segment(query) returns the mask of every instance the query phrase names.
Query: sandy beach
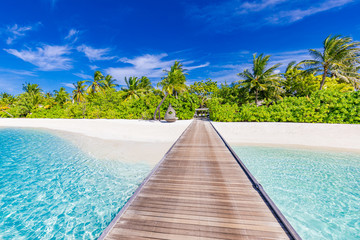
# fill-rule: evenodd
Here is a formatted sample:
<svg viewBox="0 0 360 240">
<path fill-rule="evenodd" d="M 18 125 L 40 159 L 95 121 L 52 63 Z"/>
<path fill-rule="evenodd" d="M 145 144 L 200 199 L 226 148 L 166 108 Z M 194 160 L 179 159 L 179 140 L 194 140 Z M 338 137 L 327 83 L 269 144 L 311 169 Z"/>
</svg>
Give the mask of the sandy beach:
<svg viewBox="0 0 360 240">
<path fill-rule="evenodd" d="M 60 136 L 69 140 L 86 152 L 98 158 L 104 158 L 124 161 L 129 162 L 143 162 L 153 166 L 161 159 L 171 146 L 191 122 L 191 120 L 181 121 L 177 121 L 174 123 L 170 123 L 155 121 L 131 120 L 81 119 L 0 119 L 0 128 L 14 127 L 17 128 L 35 128 L 46 129 Z"/>
<path fill-rule="evenodd" d="M 257 123 L 241 122 L 233 123 L 213 122 L 213 124 L 230 145 L 251 145 L 274 146 L 279 146 L 303 148 L 330 149 L 332 150 L 360 152 L 360 125 L 350 124 L 329 124 L 307 123 Z"/>
<path fill-rule="evenodd" d="M 153 166 L 160 160 L 171 146 L 191 122 L 193 120 L 179 121 L 174 123 L 170 123 L 155 121 L 133 120 L 114 120 L 98 119 L 94 120 L 86 119 L 0 119 L 0 128 L 12 127 L 21 128 L 35 128 L 46 129 L 74 143 L 84 151 L 98 158 L 102 158 L 118 160 L 129 162 L 142 162 L 147 163 Z M 319 124 L 297 123 L 227 123 L 213 122 L 213 124 L 230 145 L 249 145 L 278 146 L 302 148 L 310 148 L 360 152 L 360 125 L 340 124 Z"/>
</svg>

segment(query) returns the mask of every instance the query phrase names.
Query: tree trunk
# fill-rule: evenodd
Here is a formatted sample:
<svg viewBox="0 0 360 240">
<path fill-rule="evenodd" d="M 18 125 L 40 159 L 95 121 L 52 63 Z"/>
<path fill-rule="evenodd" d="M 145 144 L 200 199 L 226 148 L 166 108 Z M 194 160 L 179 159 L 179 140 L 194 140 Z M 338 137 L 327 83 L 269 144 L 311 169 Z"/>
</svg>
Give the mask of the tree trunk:
<svg viewBox="0 0 360 240">
<path fill-rule="evenodd" d="M 83 119 L 85 119 L 86 108 L 86 104 L 84 104 L 82 108 Z"/>
<path fill-rule="evenodd" d="M 168 95 L 167 91 L 166 93 L 165 91 L 165 96 L 164 97 L 157 107 L 154 113 L 154 115 L 153 119 L 156 120 L 156 113 L 159 112 L 159 121 L 160 119 L 160 108 L 163 103 Z"/>
<path fill-rule="evenodd" d="M 13 118 L 14 118 L 14 116 L 8 112 L 4 110 L 1 110 L 4 112 Z"/>
<path fill-rule="evenodd" d="M 320 86 L 320 89 L 318 90 L 322 90 L 322 89 L 325 83 L 327 72 L 327 68 L 324 68 L 324 71 L 322 79 Z"/>
<path fill-rule="evenodd" d="M 257 107 L 258 105 L 258 91 L 256 88 L 255 95 L 255 103 Z"/>
</svg>

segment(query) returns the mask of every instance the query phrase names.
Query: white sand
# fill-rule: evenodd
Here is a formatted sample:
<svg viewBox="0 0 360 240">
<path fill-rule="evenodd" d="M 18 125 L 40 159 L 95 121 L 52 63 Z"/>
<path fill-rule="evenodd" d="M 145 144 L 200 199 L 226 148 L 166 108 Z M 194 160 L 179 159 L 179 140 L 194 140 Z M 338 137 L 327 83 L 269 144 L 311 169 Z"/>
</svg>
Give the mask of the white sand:
<svg viewBox="0 0 360 240">
<path fill-rule="evenodd" d="M 82 119 L 0 119 L 0 127 L 43 128 L 48 129 L 59 135 L 71 141 L 84 151 L 96 157 L 101 158 L 114 159 L 129 162 L 144 162 L 154 166 L 160 160 L 171 146 L 191 122 L 191 120 L 170 123 L 155 121 L 129 120 L 112 120 L 98 119 L 94 120 Z M 318 124 L 296 123 L 225 123 L 213 122 L 214 125 L 230 145 L 260 145 L 287 146 L 313 148 L 323 148 L 335 150 L 360 152 L 360 125 L 340 124 Z"/>
<path fill-rule="evenodd" d="M 114 120 L 98 119 L 94 120 L 86 119 L 8 119 L 0 118 L 0 128 L 8 127 L 25 128 L 43 128 L 51 130 L 58 135 L 71 141 L 84 151 L 96 157 L 101 158 L 114 159 L 129 162 L 144 162 L 154 166 L 160 160 L 171 146 L 191 122 L 191 120 L 181 121 L 177 121 L 174 123 L 170 123 L 155 121 L 131 120 Z"/>
<path fill-rule="evenodd" d="M 295 123 L 228 123 L 212 122 L 216 128 L 230 145 L 274 145 L 278 146 L 280 145 L 287 146 L 313 148 L 322 148 L 345 151 L 351 151 L 360 152 L 360 125 L 350 124 L 327 124 Z"/>
</svg>

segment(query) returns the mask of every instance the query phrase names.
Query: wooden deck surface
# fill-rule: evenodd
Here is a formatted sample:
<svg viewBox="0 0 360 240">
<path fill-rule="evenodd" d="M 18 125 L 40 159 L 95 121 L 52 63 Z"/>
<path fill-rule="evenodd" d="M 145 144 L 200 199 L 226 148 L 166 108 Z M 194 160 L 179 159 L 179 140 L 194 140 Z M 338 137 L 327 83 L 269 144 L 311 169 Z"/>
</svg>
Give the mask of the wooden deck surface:
<svg viewBox="0 0 360 240">
<path fill-rule="evenodd" d="M 175 239 L 179 240 L 198 239 L 290 239 L 287 234 L 253 186 L 244 172 L 210 123 L 206 121 L 194 120 L 190 127 L 186 130 L 156 170 L 142 187 L 130 204 L 125 210 L 105 238 L 109 240 L 120 239 Z"/>
</svg>

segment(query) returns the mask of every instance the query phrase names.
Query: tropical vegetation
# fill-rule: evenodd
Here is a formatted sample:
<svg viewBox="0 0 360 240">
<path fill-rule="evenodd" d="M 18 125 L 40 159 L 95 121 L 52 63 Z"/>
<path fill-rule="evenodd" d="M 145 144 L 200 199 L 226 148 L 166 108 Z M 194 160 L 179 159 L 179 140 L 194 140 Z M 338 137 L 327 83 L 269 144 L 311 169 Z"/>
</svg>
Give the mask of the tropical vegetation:
<svg viewBox="0 0 360 240">
<path fill-rule="evenodd" d="M 73 91 L 68 93 L 64 87 L 52 92 L 44 92 L 37 83 L 23 83 L 23 93 L 14 96 L 3 91 L 0 95 L 0 117 L 9 118 L 16 117 L 39 118 L 109 118 L 161 120 L 170 104 L 173 106 L 179 119 L 191 119 L 196 108 L 203 107 L 209 108 L 210 118 L 215 121 L 255 121 L 327 123 L 360 123 L 360 43 L 348 37 L 336 36 L 329 36 L 324 40 L 322 49 L 309 49 L 310 58 L 299 62 L 292 61 L 286 65 L 281 73 L 281 63 L 273 63 L 270 55 L 260 54 L 254 54 L 251 63 L 251 68 L 238 72 L 238 80 L 230 83 L 225 82 L 220 84 L 210 79 L 192 82 L 187 79 L 187 72 L 181 62 L 175 61 L 171 68 L 164 71 L 164 76 L 155 86 L 147 76 L 129 76 L 124 79 L 123 85 L 118 85 L 119 81 L 109 75 L 105 76 L 99 71 L 95 71 L 93 79 L 86 80 L 73 83 Z"/>
</svg>

